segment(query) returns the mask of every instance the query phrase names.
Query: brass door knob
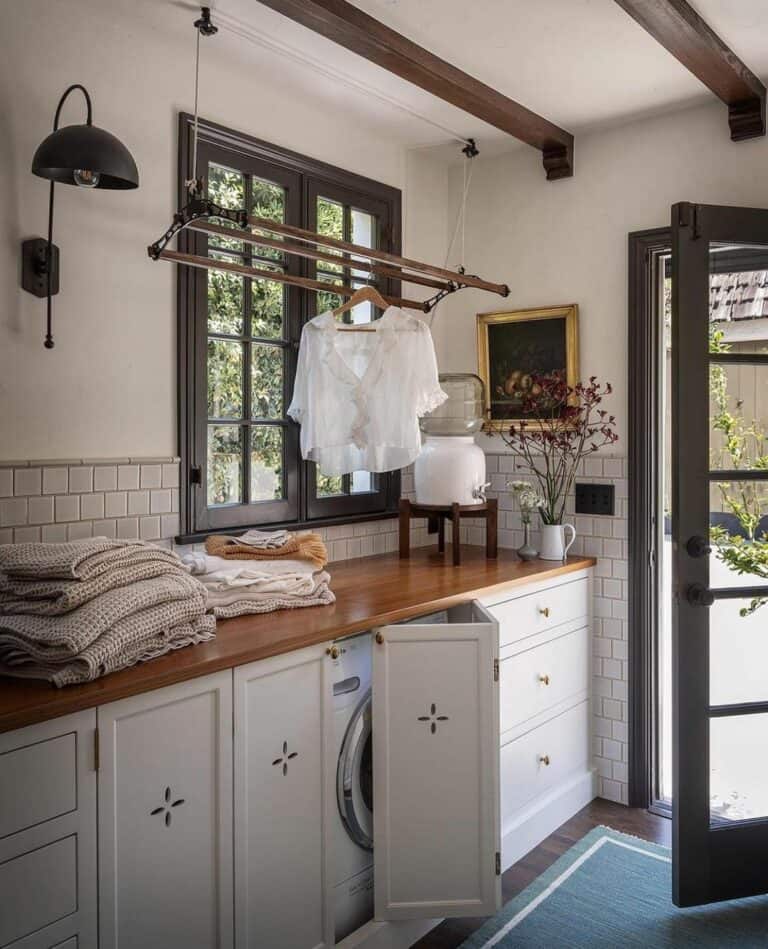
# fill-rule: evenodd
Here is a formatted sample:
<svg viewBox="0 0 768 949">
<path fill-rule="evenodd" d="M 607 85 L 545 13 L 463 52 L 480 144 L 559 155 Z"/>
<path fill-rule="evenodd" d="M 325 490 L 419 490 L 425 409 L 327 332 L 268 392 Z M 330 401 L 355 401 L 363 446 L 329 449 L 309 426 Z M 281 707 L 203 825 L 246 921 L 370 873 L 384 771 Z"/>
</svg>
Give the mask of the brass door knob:
<svg viewBox="0 0 768 949">
<path fill-rule="evenodd" d="M 544 608 L 539 608 L 539 613 L 545 617 L 548 618 L 550 614 L 550 610 L 548 606 Z"/>
<path fill-rule="evenodd" d="M 546 686 L 549 686 L 551 682 L 550 676 L 548 674 L 544 674 L 539 676 L 539 682 Z"/>
<path fill-rule="evenodd" d="M 539 756 L 539 763 L 545 766 L 549 766 L 551 762 L 550 763 L 550 758 L 548 754 L 544 754 L 546 755 Z"/>
</svg>

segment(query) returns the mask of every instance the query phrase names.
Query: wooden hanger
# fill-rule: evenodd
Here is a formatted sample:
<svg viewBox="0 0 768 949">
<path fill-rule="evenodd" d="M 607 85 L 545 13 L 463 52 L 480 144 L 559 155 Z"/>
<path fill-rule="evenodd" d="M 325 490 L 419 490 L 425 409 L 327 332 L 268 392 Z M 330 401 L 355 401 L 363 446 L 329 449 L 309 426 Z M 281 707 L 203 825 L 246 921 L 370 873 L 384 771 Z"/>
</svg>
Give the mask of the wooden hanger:
<svg viewBox="0 0 768 949">
<path fill-rule="evenodd" d="M 386 311 L 390 304 L 374 287 L 366 286 L 359 289 L 343 303 L 332 311 L 335 318 L 362 302 L 369 302 Z M 338 330 L 345 332 L 377 332 L 376 327 L 369 324 L 353 324 L 337 327 Z"/>
</svg>

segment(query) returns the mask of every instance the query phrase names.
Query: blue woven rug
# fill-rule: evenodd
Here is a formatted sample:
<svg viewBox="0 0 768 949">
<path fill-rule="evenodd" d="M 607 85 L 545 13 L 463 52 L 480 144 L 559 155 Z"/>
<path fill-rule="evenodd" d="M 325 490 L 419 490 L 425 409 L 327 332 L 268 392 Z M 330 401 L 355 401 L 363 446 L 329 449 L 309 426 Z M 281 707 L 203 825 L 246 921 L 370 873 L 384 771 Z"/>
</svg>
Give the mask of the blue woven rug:
<svg viewBox="0 0 768 949">
<path fill-rule="evenodd" d="M 671 902 L 671 854 L 664 848 L 599 826 L 588 834 L 463 944 L 461 949 L 664 949 L 766 949 L 768 945 L 768 896 L 681 910 Z"/>
</svg>

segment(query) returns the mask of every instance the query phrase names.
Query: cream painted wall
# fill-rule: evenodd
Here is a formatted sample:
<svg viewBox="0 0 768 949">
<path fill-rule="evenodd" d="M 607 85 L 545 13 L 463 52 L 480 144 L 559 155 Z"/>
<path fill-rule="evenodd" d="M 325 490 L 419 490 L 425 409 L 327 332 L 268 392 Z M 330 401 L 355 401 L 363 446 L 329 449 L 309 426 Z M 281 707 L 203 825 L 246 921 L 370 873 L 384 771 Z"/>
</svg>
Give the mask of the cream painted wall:
<svg viewBox="0 0 768 949">
<path fill-rule="evenodd" d="M 768 139 L 736 144 L 729 141 L 725 108 L 717 104 L 577 137 L 575 176 L 565 181 L 546 182 L 538 153 L 526 147 L 493 160 L 476 159 L 467 215 L 467 269 L 490 279 L 508 282 L 512 291 L 507 300 L 467 291 L 449 300 L 434 330 L 441 368 L 449 371 L 476 370 L 475 313 L 574 302 L 580 305 L 581 377 L 594 374 L 615 384 L 616 396 L 612 407 L 619 419 L 621 440 L 615 451 L 625 454 L 627 379 L 627 233 L 669 224 L 671 204 L 684 199 L 701 203 L 768 207 Z M 452 168 L 450 178 L 453 208 L 461 191 L 461 168 Z"/>
<path fill-rule="evenodd" d="M 192 5 L 154 0 L 27 0 L 6 17 L 0 37 L 0 168 L 4 194 L 0 218 L 0 460 L 176 454 L 175 272 L 173 266 L 148 260 L 145 247 L 165 230 L 175 209 L 178 111 L 192 108 L 194 35 Z M 406 151 L 375 125 L 347 116 L 341 88 L 308 73 L 302 86 L 280 66 L 280 58 L 224 31 L 203 50 L 201 113 L 212 120 L 404 189 L 405 247 L 411 255 L 428 254 L 444 224 L 447 178 L 444 168 L 430 172 L 431 158 L 419 154 L 406 164 Z M 28 171 L 35 148 L 50 130 L 56 102 L 67 85 L 81 81 L 93 94 L 95 123 L 115 133 L 131 150 L 140 169 L 141 188 L 134 192 L 85 192 L 69 187 L 57 187 L 55 239 L 62 253 L 61 293 L 54 301 L 55 350 L 43 349 L 44 302 L 19 289 L 20 240 L 45 234 L 48 187 Z M 64 124 L 82 121 L 82 100 L 72 95 L 61 118 Z M 420 189 L 412 201 L 409 172 Z"/>
</svg>

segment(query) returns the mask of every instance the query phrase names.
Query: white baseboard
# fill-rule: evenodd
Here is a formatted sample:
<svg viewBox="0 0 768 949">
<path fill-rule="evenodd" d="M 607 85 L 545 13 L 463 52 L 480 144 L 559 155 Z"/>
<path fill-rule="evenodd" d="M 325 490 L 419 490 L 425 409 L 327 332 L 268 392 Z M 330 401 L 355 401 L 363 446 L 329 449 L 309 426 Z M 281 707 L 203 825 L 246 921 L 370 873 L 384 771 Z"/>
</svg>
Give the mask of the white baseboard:
<svg viewBox="0 0 768 949">
<path fill-rule="evenodd" d="M 502 847 L 502 870 L 507 869 L 540 843 L 562 824 L 597 796 L 597 776 L 593 768 L 572 776 L 557 787 L 518 812 L 512 822 L 503 828 Z"/>
<path fill-rule="evenodd" d="M 382 921 L 373 920 L 358 929 L 336 945 L 336 949 L 407 949 L 443 920 L 439 919 L 417 919 L 419 920 Z"/>
</svg>

